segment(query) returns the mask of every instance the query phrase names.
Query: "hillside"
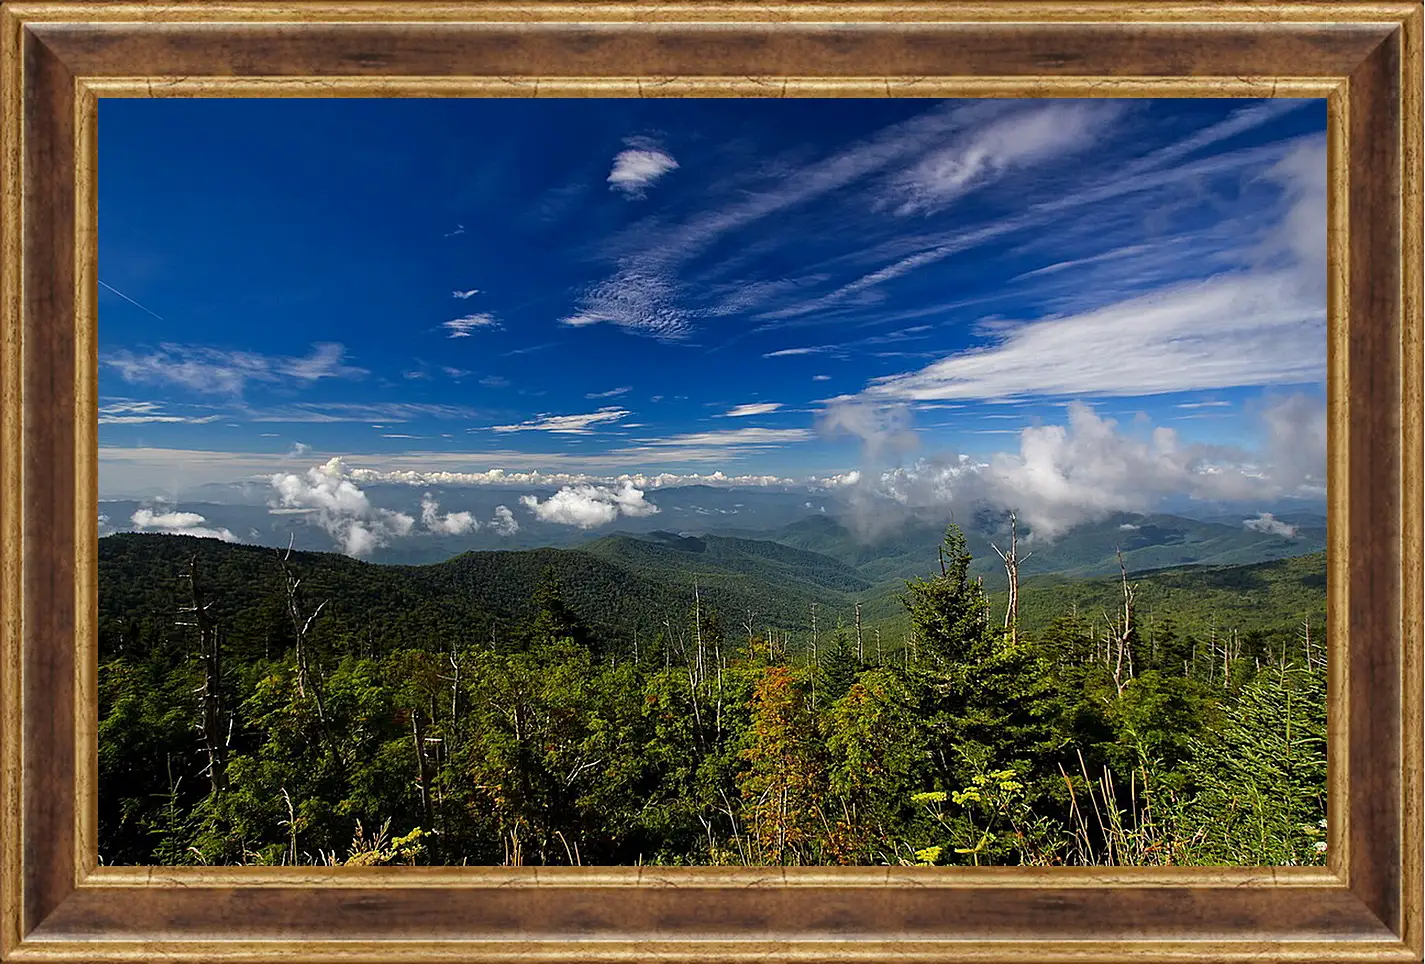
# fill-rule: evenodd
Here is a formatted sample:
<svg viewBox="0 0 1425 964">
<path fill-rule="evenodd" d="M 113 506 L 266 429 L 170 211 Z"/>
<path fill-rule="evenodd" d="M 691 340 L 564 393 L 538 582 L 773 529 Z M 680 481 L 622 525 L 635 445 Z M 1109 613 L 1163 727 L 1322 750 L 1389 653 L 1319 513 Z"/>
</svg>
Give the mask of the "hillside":
<svg viewBox="0 0 1425 964">
<path fill-rule="evenodd" d="M 1172 619 L 1181 631 L 1202 634 L 1234 630 L 1245 632 L 1293 627 L 1308 617 L 1314 627 L 1324 628 L 1326 615 L 1326 552 L 1318 552 L 1287 559 L 1244 565 L 1174 567 L 1130 574 L 1130 582 L 1137 587 L 1136 606 L 1146 626 L 1156 619 Z M 1076 610 L 1087 618 L 1101 620 L 1103 611 L 1113 612 L 1122 602 L 1120 578 L 1073 579 L 1058 574 L 1027 579 L 1021 584 L 1020 624 L 1031 631 L 1046 628 L 1058 615 Z M 1005 593 L 991 595 L 992 612 L 1002 618 Z"/>
<path fill-rule="evenodd" d="M 1089 577 L 1119 572 L 1118 551 L 1131 571 L 1149 570 L 1182 565 L 1242 565 L 1292 557 L 1325 549 L 1325 529 L 1319 517 L 1306 517 L 1294 537 L 1256 531 L 1226 520 L 1204 521 L 1169 515 L 1144 516 L 1118 513 L 1099 521 L 1082 524 L 1050 544 L 1021 536 L 1022 576 L 1055 573 L 1076 577 Z M 847 520 L 815 515 L 767 534 L 765 538 L 834 558 L 856 568 L 864 576 L 876 582 L 909 578 L 927 571 L 927 565 L 933 565 L 946 523 L 912 518 L 888 527 L 860 532 Z M 1005 574 L 991 544 L 1006 545 L 1007 535 L 999 518 L 981 518 L 967 524 L 966 540 L 974 561 L 971 572 L 985 576 L 987 587 L 1001 587 Z"/>
<path fill-rule="evenodd" d="M 934 571 L 937 548 L 926 532 L 909 526 L 875 545 L 857 542 L 832 519 L 811 519 L 792 534 L 846 558 L 770 541 L 718 536 L 692 537 L 657 531 L 649 537 L 609 536 L 577 548 L 470 552 L 438 564 L 415 566 L 376 565 L 329 553 L 293 553 L 293 564 L 311 601 L 328 600 L 322 632 L 380 649 L 436 637 L 466 642 L 501 637 L 502 628 L 525 623 L 535 614 L 534 590 L 552 575 L 568 608 L 600 638 L 618 649 L 686 621 L 697 597 L 729 627 L 774 628 L 798 638 L 809 632 L 813 604 L 823 631 L 851 622 L 859 601 L 865 628 L 897 642 L 908 628 L 902 597 L 907 579 Z M 196 552 L 218 614 L 243 649 L 280 645 L 291 631 L 282 602 L 282 577 L 275 550 L 183 536 L 116 534 L 99 541 L 99 602 L 101 622 L 111 636 L 122 623 L 147 623 L 149 633 L 168 633 L 188 591 L 180 576 Z M 1144 619 L 1171 617 L 1187 630 L 1280 628 L 1308 616 L 1319 625 L 1325 618 L 1325 553 L 1319 552 L 1287 559 L 1239 565 L 1183 566 L 1133 572 Z M 1075 610 L 1094 620 L 1118 605 L 1117 576 L 1083 578 L 1070 572 L 1025 576 L 1021 588 L 1020 624 L 1029 631 L 1045 628 L 1057 615 Z M 1125 560 L 1156 559 L 1169 551 L 1162 544 L 1125 550 Z M 1005 594 L 987 577 L 994 617 L 1002 618 Z M 973 569 L 992 577 L 997 573 L 981 555 Z M 1094 543 L 1086 539 L 1078 559 L 1094 559 Z M 1080 561 L 1080 569 L 1106 569 L 1100 561 Z M 1173 530 L 1143 527 L 1151 540 Z"/>
<path fill-rule="evenodd" d="M 553 577 L 567 606 L 601 638 L 623 645 L 636 634 L 652 635 L 667 623 L 681 624 L 694 606 L 694 582 L 704 606 L 738 624 L 753 612 L 756 626 L 798 632 L 809 628 L 812 605 L 851 612 L 853 595 L 870 589 L 869 582 L 838 561 L 773 543 L 731 539 L 688 540 L 666 535 L 651 542 L 617 535 L 583 548 L 469 552 L 440 563 L 417 566 L 375 565 L 332 553 L 294 552 L 291 559 L 309 601 L 329 601 L 322 623 L 325 633 L 370 641 L 380 649 L 435 635 L 466 641 L 499 635 L 500 627 L 527 621 L 536 611 L 532 593 L 548 573 Z M 278 553 L 272 549 L 183 536 L 119 533 L 99 540 L 99 612 L 111 632 L 120 621 L 149 623 L 148 633 L 168 632 L 188 590 L 180 576 L 196 553 L 218 617 L 251 646 L 265 639 L 281 642 L 289 632 Z"/>
</svg>

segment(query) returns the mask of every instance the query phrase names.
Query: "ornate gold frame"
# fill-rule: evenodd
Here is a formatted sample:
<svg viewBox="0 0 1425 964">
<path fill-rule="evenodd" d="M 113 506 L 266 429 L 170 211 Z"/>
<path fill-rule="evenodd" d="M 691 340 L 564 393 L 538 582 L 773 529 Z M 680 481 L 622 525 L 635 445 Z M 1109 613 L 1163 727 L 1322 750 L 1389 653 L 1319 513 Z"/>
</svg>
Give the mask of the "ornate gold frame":
<svg viewBox="0 0 1425 964">
<path fill-rule="evenodd" d="M 1421 961 L 1422 951 L 1422 677 L 1421 2 L 1057 2 L 643 3 L 565 2 L 21 2 L 0 6 L 3 222 L 0 294 L 0 957 L 5 961 L 168 960 L 457 961 L 829 960 L 978 961 Z M 1329 253 L 1330 866 L 1323 868 L 1119 869 L 97 868 L 95 830 L 96 409 L 94 180 L 98 96 L 948 96 L 1296 96 L 1328 99 L 1330 160 Z"/>
</svg>

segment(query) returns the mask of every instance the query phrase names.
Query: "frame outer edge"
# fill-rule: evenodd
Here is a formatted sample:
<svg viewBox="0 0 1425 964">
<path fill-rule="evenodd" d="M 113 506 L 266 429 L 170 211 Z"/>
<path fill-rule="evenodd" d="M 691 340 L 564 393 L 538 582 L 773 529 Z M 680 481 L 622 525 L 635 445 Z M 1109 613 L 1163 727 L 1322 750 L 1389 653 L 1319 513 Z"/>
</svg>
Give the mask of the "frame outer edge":
<svg viewBox="0 0 1425 964">
<path fill-rule="evenodd" d="M 23 655 L 23 410 L 23 208 L 14 186 L 23 184 L 23 21 L 13 5 L 0 8 L 0 70 L 5 118 L 0 133 L 0 175 L 5 193 L 0 200 L 0 238 L 6 250 L 0 256 L 0 450 L 20 457 L 0 459 L 0 669 L 6 670 L 0 686 L 0 767 L 0 841 L 5 845 L 0 864 L 0 952 L 8 960 L 23 935 L 22 869 L 11 843 L 24 840 L 19 794 L 23 757 L 20 727 L 23 723 L 21 660 Z M 1420 71 L 1420 19 L 1418 5 L 1410 5 L 1403 25 L 1401 55 L 1401 303 L 1401 560 L 1404 573 L 1421 564 L 1421 296 Z M 1402 934 L 1408 948 L 1421 947 L 1421 895 L 1413 882 L 1420 878 L 1421 778 L 1418 767 L 1421 733 L 1419 690 L 1422 587 L 1407 578 L 1402 590 L 1402 821 Z M 94 305 L 96 276 L 89 252 L 95 225 L 92 175 L 97 124 L 94 93 L 75 88 L 75 317 L 90 317 Z M 76 424 L 74 523 L 80 536 L 76 545 L 74 583 L 78 632 L 93 630 L 94 581 L 87 570 L 94 557 L 93 511 L 97 497 L 96 426 Z M 75 326 L 76 420 L 93 422 L 95 332 Z M 78 880 L 94 870 L 88 848 L 94 830 L 87 806 L 93 794 L 92 764 L 81 756 L 75 762 L 77 778 L 87 773 L 88 792 L 75 800 L 76 870 Z M 92 737 L 94 722 L 77 709 L 93 696 L 93 674 L 81 650 L 75 666 L 76 747 Z M 73 16 L 102 8 L 84 4 L 22 5 L 19 10 Z M 1341 89 L 1342 124 L 1349 124 L 1347 87 Z M 18 958 L 44 953 L 31 945 Z M 1403 4 L 1372 6 L 1398 13 Z M 1350 396 L 1343 381 L 1340 403 Z"/>
<path fill-rule="evenodd" d="M 437 22 L 455 19 L 477 22 L 519 21 L 538 22 L 582 21 L 600 23 L 635 21 L 709 23 L 739 21 L 756 24 L 865 22 L 869 23 L 930 22 L 1016 23 L 1040 21 L 1050 14 L 1055 22 L 1080 23 L 1110 19 L 1162 23 L 1201 21 L 1264 23 L 1399 21 L 1410 16 L 1418 4 L 1400 0 L 1287 0 L 1273 3 L 1214 0 L 1092 0 L 1070 3 L 1053 0 L 930 0 L 761 2 L 745 0 L 710 3 L 685 0 L 653 4 L 627 0 L 524 0 L 431 0 L 398 0 L 381 6 L 406 22 Z M 361 22 L 360 4 L 335 0 L 280 0 L 276 3 L 247 0 L 216 0 L 212 4 L 185 0 L 167 4 L 75 2 L 63 0 L 22 0 L 14 5 L 28 21 L 147 21 L 263 23 L 287 19 Z"/>
<path fill-rule="evenodd" d="M 23 814 L 21 790 L 23 767 L 22 731 L 23 723 L 23 582 L 21 541 L 23 492 L 21 466 L 23 460 L 22 307 L 22 185 L 21 121 L 23 109 L 23 59 L 21 52 L 23 24 L 12 8 L 0 6 L 0 317 L 0 955 L 8 956 L 23 940 Z"/>
<path fill-rule="evenodd" d="M 1403 609 L 1402 642 L 1402 886 L 1402 940 L 1419 956 L 1425 949 L 1422 916 L 1425 882 L 1421 848 L 1425 848 L 1425 806 L 1422 802 L 1422 708 L 1425 703 L 1425 678 L 1422 674 L 1422 647 L 1425 643 L 1425 320 L 1422 316 L 1422 261 L 1425 256 L 1425 206 L 1422 202 L 1422 182 L 1425 178 L 1422 136 L 1425 66 L 1422 62 L 1422 25 L 1425 9 L 1417 4 L 1402 22 L 1401 99 L 1402 123 L 1401 167 L 1402 279 L 1402 527 Z"/>
<path fill-rule="evenodd" d="M 21 658 L 24 672 L 22 700 L 25 709 L 20 736 L 27 764 L 20 773 L 24 830 L 21 840 L 23 897 L 21 924 L 27 934 L 37 928 L 76 889 L 74 680 L 73 424 L 70 417 L 74 396 L 74 97 L 77 84 L 73 72 L 34 31 L 21 30 L 19 50 L 27 73 L 19 121 L 25 204 L 20 262 L 23 294 L 18 322 L 24 341 L 19 373 L 24 390 L 45 403 L 25 406 L 18 412 L 25 443 L 22 459 L 14 460 L 26 498 L 17 501 L 18 542 L 9 548 L 23 553 Z"/>
</svg>

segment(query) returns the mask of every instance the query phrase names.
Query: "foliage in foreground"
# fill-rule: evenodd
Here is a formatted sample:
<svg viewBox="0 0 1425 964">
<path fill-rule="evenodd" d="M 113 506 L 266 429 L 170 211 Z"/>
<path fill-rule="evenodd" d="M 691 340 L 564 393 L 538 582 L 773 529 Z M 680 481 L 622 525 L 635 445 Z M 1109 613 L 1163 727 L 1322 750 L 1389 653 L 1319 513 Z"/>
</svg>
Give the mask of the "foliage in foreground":
<svg viewBox="0 0 1425 964">
<path fill-rule="evenodd" d="M 405 635 L 396 646 L 326 630 L 323 599 L 308 599 L 291 559 L 273 558 L 280 594 L 231 618 L 205 593 L 206 572 L 196 560 L 174 580 L 168 611 L 105 624 L 100 671 L 100 851 L 105 863 L 214 864 L 1305 864 L 1325 861 L 1325 673 L 1322 640 L 1286 613 L 1277 631 L 1182 636 L 1159 613 L 1150 641 L 1142 638 L 1126 575 L 1122 612 L 1093 625 L 1070 610 L 1041 632 L 1018 632 L 990 609 L 958 530 L 949 530 L 935 576 L 908 583 L 904 599 L 911 628 L 905 648 L 877 655 L 844 626 L 789 651 L 784 638 L 726 631 L 720 615 L 696 597 L 686 619 L 668 622 L 653 640 L 602 639 L 564 604 L 557 572 L 542 579 L 527 623 L 475 640 L 458 632 Z"/>
</svg>

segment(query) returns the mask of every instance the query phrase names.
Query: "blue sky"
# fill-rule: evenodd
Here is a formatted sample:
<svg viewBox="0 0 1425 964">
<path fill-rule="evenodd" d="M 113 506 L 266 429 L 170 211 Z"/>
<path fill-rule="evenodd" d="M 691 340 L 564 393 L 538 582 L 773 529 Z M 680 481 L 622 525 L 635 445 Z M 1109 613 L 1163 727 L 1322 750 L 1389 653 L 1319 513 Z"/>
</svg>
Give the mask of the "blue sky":
<svg viewBox="0 0 1425 964">
<path fill-rule="evenodd" d="M 1095 487 L 1117 461 L 1123 488 L 1170 463 L 1193 478 L 1151 482 L 1165 491 L 1223 473 L 1275 479 L 1277 492 L 1320 484 L 1320 470 L 1281 453 L 1324 442 L 1324 101 L 532 100 L 104 100 L 99 108 L 100 491 L 169 489 L 298 471 L 336 459 L 368 481 L 400 477 L 475 484 L 535 471 L 608 481 L 627 474 L 893 481 L 926 466 L 1007 465 L 1005 487 L 1043 498 L 1035 458 L 1073 485 Z M 1065 459 L 1102 462 L 1090 477 Z"/>
</svg>

